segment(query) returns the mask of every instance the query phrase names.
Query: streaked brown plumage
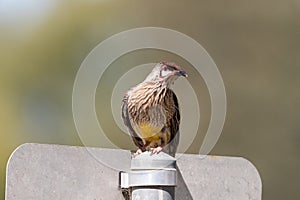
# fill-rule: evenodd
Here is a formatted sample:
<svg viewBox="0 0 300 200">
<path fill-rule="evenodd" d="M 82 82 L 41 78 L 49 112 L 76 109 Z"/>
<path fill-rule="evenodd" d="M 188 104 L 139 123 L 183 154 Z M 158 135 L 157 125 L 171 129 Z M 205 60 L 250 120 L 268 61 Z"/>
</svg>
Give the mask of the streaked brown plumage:
<svg viewBox="0 0 300 200">
<path fill-rule="evenodd" d="M 143 82 L 132 88 L 126 93 L 122 101 L 122 118 L 132 137 L 134 143 L 139 149 L 135 155 L 136 155 L 144 151 L 150 151 L 153 153 L 157 153 L 162 150 L 170 155 L 175 156 L 175 154 L 179 140 L 179 132 L 180 116 L 178 102 L 176 95 L 170 88 L 170 87 L 179 76 L 187 76 L 186 74 L 177 64 L 169 62 L 161 62 L 156 65 L 152 71 Z"/>
</svg>

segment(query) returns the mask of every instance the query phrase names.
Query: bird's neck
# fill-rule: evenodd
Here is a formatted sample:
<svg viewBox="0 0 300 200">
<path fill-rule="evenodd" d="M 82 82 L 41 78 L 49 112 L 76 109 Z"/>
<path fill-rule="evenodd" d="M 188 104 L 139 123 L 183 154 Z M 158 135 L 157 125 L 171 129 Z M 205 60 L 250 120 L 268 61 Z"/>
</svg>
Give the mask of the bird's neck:
<svg viewBox="0 0 300 200">
<path fill-rule="evenodd" d="M 151 81 L 147 82 L 143 82 L 136 87 L 132 92 L 130 98 L 132 101 L 132 103 L 139 107 L 140 106 L 138 105 L 143 106 L 144 102 L 148 102 L 148 100 L 152 99 L 153 101 L 153 103 L 162 101 L 162 100 L 166 93 L 168 89 L 167 85 L 166 85 L 161 82 L 156 82 L 158 81 L 152 82 L 154 81 Z"/>
</svg>

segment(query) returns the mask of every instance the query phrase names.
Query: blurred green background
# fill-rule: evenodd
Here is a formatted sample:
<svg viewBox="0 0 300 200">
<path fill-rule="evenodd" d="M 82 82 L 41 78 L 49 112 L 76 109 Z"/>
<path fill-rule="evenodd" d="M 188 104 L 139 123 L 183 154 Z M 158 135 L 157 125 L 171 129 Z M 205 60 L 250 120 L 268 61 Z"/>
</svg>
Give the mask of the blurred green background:
<svg viewBox="0 0 300 200">
<path fill-rule="evenodd" d="M 300 125 L 299 121 L 300 83 L 300 0 L 273 0 L 235 1 L 231 0 L 189 1 L 158 0 L 146 1 L 137 0 L 129 1 L 102 0 L 70 1 L 47 0 L 41 1 L 1 0 L 0 5 L 0 108 L 0 193 L 4 195 L 5 181 L 5 167 L 10 154 L 19 145 L 27 142 L 50 143 L 72 145 L 82 145 L 75 128 L 72 116 L 72 89 L 77 70 L 85 57 L 97 44 L 112 35 L 125 30 L 138 27 L 151 26 L 170 28 L 186 34 L 198 41 L 207 50 L 218 66 L 225 84 L 228 103 L 226 122 L 221 137 L 211 154 L 237 156 L 242 156 L 253 162 L 260 172 L 263 183 L 263 200 L 300 199 L 299 183 L 300 175 Z M 97 89 L 97 113 L 101 124 L 112 133 L 111 137 L 121 148 L 134 149 L 129 137 L 122 135 L 123 141 L 116 141 L 120 134 L 111 117 L 105 118 L 107 100 L 115 82 L 114 73 L 118 78 L 121 74 L 117 66 L 125 66 L 126 70 L 133 66 L 149 62 L 156 62 L 160 60 L 173 60 L 179 63 L 186 62 L 174 55 L 164 52 L 146 50 L 127 54 L 114 62 Z M 200 91 L 201 123 L 197 137 L 187 153 L 197 153 L 206 130 L 210 115 L 209 97 L 204 83 L 194 87 Z M 200 77 L 191 76 L 190 81 L 197 78 L 203 82 Z"/>
</svg>

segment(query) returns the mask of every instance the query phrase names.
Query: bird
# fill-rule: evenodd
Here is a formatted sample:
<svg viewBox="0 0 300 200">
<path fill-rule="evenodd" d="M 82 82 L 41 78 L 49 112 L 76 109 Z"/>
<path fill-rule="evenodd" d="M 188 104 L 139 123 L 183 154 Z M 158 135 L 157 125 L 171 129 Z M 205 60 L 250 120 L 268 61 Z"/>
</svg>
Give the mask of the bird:
<svg viewBox="0 0 300 200">
<path fill-rule="evenodd" d="M 176 152 L 179 141 L 180 112 L 177 98 L 171 87 L 179 77 L 187 77 L 187 74 L 180 66 L 173 62 L 162 61 L 156 64 L 152 70 L 145 79 L 145 80 L 128 90 L 123 97 L 121 105 L 122 115 L 122 119 L 130 134 L 134 144 L 138 147 L 137 151 L 133 154 L 134 158 L 143 152 L 149 151 L 153 154 L 157 154 L 162 151 L 174 157 Z"/>
</svg>

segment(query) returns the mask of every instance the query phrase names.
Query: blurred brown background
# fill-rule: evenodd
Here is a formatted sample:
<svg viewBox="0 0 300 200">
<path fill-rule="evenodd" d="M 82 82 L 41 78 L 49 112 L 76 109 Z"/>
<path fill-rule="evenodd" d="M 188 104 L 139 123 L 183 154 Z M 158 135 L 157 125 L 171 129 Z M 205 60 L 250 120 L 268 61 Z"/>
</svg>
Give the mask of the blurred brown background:
<svg viewBox="0 0 300 200">
<path fill-rule="evenodd" d="M 82 145 L 74 126 L 72 115 L 72 89 L 77 70 L 85 57 L 97 44 L 112 35 L 131 28 L 149 26 L 170 28 L 186 34 L 198 41 L 207 50 L 218 66 L 225 84 L 228 104 L 226 123 L 221 137 L 211 154 L 221 155 L 242 156 L 253 162 L 260 172 L 263 183 L 263 200 L 300 199 L 299 183 L 300 175 L 300 125 L 299 121 L 300 81 L 300 0 L 288 0 L 222 1 L 218 0 L 204 1 L 137 1 L 105 0 L 67 1 L 61 2 L 57 0 L 34 1 L 2 0 L 0 4 L 0 107 L 0 193 L 4 194 L 5 182 L 5 167 L 10 154 L 19 145 L 27 142 L 50 143 L 73 145 Z M 107 78 L 119 72 L 117 67 L 123 65 L 127 67 L 149 62 L 157 62 L 162 58 L 173 59 L 177 62 L 184 63 L 184 61 L 169 53 L 147 50 L 126 55 L 117 60 L 107 72 Z M 109 95 L 116 80 L 108 78 L 100 81 L 97 93 L 97 107 L 100 122 L 113 133 L 112 140 L 118 138 L 119 130 L 115 128 L 115 124 L 102 116 L 106 97 L 101 101 L 100 95 Z M 198 86 L 203 92 L 201 111 L 202 127 L 188 153 L 197 153 L 210 116 L 209 100 L 205 86 Z M 125 137 L 123 142 L 116 142 L 122 148 L 133 149 L 130 139 Z"/>
</svg>

